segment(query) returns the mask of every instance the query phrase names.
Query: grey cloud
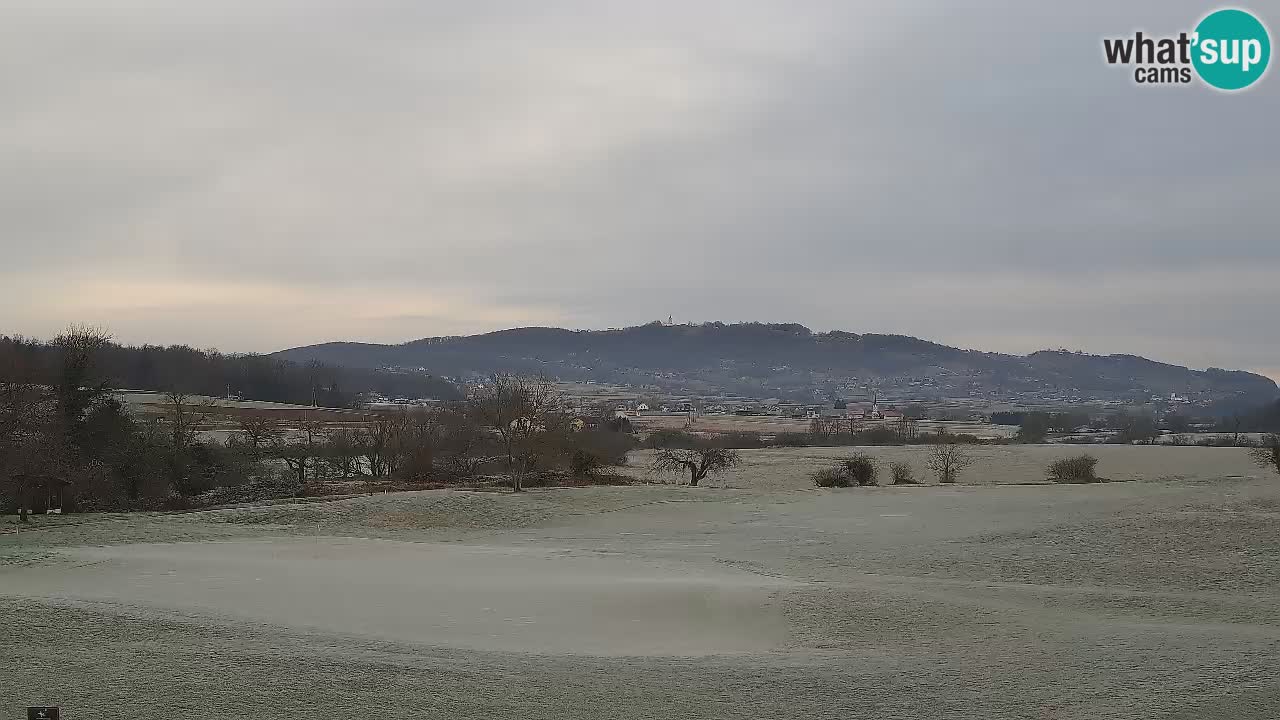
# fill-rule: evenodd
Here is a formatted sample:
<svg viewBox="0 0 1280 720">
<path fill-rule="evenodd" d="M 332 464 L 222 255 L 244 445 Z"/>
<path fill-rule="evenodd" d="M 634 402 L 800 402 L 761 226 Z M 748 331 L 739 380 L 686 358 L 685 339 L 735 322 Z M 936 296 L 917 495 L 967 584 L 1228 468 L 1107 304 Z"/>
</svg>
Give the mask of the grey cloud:
<svg viewBox="0 0 1280 720">
<path fill-rule="evenodd" d="M 23 311 L 3 287 L 72 285 L 68 267 L 93 267 L 141 290 L 158 279 L 207 285 L 209 338 L 181 318 L 190 305 L 133 309 L 124 324 L 131 339 L 218 343 L 230 349 L 275 349 L 283 325 L 316 337 L 383 340 L 496 328 L 507 322 L 607 326 L 687 313 L 690 319 L 797 320 L 818 328 L 909 332 L 958 344 L 1017 351 L 1058 344 L 1105 352 L 1143 352 L 1198 365 L 1274 367 L 1280 339 L 1258 341 L 1258 308 L 1280 304 L 1280 289 L 1230 279 L 1280 271 L 1279 145 L 1271 139 L 1280 99 L 1275 76 L 1248 93 L 1226 96 L 1201 88 L 1141 88 L 1101 60 L 1101 38 L 1134 30 L 1176 33 L 1205 11 L 1198 3 L 1090 4 L 753 2 L 659 3 L 184 2 L 98 5 L 52 0 L 29 8 L 0 8 L 0 218 L 6 265 L 0 271 L 0 321 L 9 329 L 46 334 L 95 306 L 89 302 Z M 269 319 L 227 301 L 242 284 L 287 288 L 291 294 Z M 350 299 L 350 308 L 326 307 L 326 325 L 302 317 L 326 290 Z M 1252 6 L 1266 19 L 1280 18 L 1280 2 Z M 219 306 L 236 322 L 217 322 Z"/>
</svg>

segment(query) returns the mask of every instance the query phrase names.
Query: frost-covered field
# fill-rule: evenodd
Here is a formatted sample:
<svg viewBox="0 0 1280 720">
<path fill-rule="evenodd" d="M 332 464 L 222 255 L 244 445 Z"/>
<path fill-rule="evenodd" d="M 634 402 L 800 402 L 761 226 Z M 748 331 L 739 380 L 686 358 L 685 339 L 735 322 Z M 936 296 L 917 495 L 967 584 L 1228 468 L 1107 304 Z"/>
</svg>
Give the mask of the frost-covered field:
<svg viewBox="0 0 1280 720">
<path fill-rule="evenodd" d="M 414 717 L 469 718 L 1275 718 L 1280 708 L 1280 484 L 1231 448 L 1094 447 L 1102 476 L 1125 481 L 1092 486 L 1038 485 L 1044 465 L 1076 447 L 975 447 L 976 461 L 962 486 L 818 490 L 805 476 L 851 451 L 845 448 L 746 451 L 744 467 L 702 489 L 655 485 L 538 490 L 522 494 L 433 491 L 197 513 L 43 517 L 22 533 L 9 519 L 0 528 L 0 716 L 19 717 L 25 704 L 61 704 L 67 718 Z M 881 459 L 924 463 L 920 448 L 870 448 Z"/>
</svg>

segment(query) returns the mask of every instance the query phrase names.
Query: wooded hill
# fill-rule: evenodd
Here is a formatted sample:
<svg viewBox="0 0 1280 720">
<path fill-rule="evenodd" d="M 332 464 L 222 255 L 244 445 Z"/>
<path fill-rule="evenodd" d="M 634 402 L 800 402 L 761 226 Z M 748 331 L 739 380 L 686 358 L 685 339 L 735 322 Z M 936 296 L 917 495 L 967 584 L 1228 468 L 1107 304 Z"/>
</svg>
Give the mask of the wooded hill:
<svg viewBox="0 0 1280 720">
<path fill-rule="evenodd" d="M 1173 393 L 1211 401 L 1246 397 L 1260 403 L 1280 395 L 1273 380 L 1253 373 L 1218 369 L 1193 370 L 1132 355 L 1094 355 L 1063 351 L 1042 351 L 1023 356 L 961 349 L 902 335 L 861 334 L 839 331 L 816 333 L 798 324 L 733 324 L 667 325 L 657 322 L 642 326 L 600 331 L 536 327 L 512 329 L 472 336 L 427 338 L 394 345 L 334 342 L 283 350 L 274 356 L 299 363 L 318 361 L 328 364 L 364 368 L 422 368 L 437 375 L 458 376 L 480 375 L 499 370 L 539 373 L 566 380 L 588 380 L 703 390 L 714 389 L 804 397 L 816 388 L 828 388 L 852 381 L 916 387 L 921 396 L 965 396 L 974 391 L 1016 393 L 1060 391 L 1092 399 L 1141 399 Z"/>
</svg>

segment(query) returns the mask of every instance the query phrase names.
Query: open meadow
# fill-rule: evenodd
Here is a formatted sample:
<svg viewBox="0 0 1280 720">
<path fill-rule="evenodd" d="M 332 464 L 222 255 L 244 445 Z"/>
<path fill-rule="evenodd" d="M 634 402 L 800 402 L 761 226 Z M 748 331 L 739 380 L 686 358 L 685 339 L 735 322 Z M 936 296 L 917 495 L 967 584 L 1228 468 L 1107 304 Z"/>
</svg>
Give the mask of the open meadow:
<svg viewBox="0 0 1280 720">
<path fill-rule="evenodd" d="M 18 717 L 27 704 L 61 704 L 65 718 L 410 717 L 469 718 L 1161 718 L 1193 720 L 1280 717 L 1280 479 L 1252 465 L 1243 450 L 1228 448 L 1107 446 L 1090 448 L 1108 484 L 1046 485 L 1044 466 L 1082 449 L 1064 446 L 981 446 L 958 485 L 819 489 L 807 475 L 861 449 L 883 461 L 908 461 L 925 477 L 923 447 L 743 450 L 743 465 L 694 489 L 646 472 L 647 452 L 633 453 L 630 471 L 643 484 L 504 492 L 437 490 L 191 512 L 42 516 L 23 529 L 8 517 L 0 530 L 0 717 Z"/>
</svg>

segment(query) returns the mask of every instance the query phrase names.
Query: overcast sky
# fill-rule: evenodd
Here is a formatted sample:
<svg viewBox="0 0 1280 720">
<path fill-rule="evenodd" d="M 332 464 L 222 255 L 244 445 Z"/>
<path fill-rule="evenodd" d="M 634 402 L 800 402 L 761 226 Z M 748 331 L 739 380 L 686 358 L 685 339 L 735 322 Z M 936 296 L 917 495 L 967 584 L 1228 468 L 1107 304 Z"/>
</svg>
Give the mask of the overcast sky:
<svg viewBox="0 0 1280 720">
<path fill-rule="evenodd" d="M 190 343 L 233 351 L 264 351 L 334 339 L 393 341 L 527 325 L 601 328 L 661 319 L 800 322 L 815 329 L 905 333 L 964 347 L 1023 353 L 1046 347 L 1142 354 L 1182 364 L 1257 369 L 1280 379 L 1280 79 L 1274 70 L 1249 92 L 1223 95 L 1201 86 L 1141 87 L 1102 60 L 1102 37 L 1190 30 L 1212 4 L 1189 2 L 1112 3 L 697 1 L 155 0 L 8 0 L 0 8 L 0 332 L 48 336 L 74 320 L 107 326 L 122 342 Z M 1280 1 L 1250 4 L 1277 35 Z"/>
</svg>

